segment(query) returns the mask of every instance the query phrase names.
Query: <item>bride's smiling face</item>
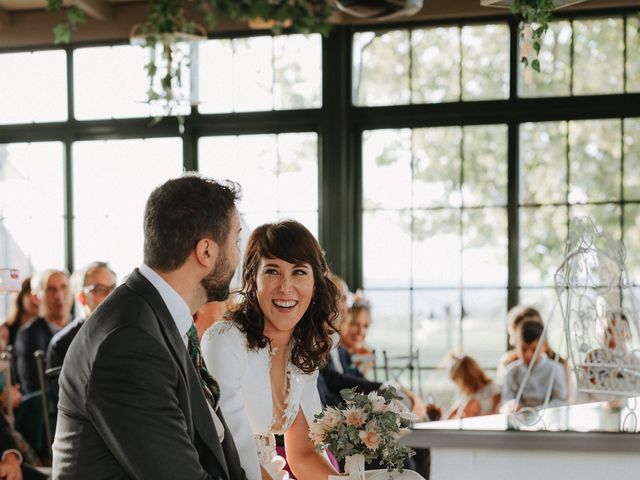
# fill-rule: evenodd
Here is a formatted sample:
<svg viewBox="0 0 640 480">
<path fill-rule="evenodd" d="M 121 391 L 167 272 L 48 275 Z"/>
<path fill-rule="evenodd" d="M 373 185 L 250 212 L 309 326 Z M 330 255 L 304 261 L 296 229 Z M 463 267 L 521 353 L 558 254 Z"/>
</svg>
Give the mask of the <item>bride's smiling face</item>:
<svg viewBox="0 0 640 480">
<path fill-rule="evenodd" d="M 313 296 L 315 282 L 312 267 L 309 263 L 293 264 L 278 258 L 264 258 L 260 260 L 256 282 L 258 303 L 265 319 L 265 331 L 292 331 L 308 309 Z"/>
</svg>

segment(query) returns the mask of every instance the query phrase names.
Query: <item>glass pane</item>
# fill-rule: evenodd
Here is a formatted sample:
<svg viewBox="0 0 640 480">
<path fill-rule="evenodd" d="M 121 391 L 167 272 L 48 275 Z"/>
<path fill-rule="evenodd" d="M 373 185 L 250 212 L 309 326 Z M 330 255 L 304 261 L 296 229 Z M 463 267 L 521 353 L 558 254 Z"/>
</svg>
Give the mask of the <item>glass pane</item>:
<svg viewBox="0 0 640 480">
<path fill-rule="evenodd" d="M 34 271 L 46 268 L 61 268 L 65 267 L 64 199 L 64 146 L 59 142 L 0 144 L 0 246 L 0 266 L 20 269 L 21 277 L 25 277 Z"/>
<path fill-rule="evenodd" d="M 458 127 L 445 127 L 441 128 L 434 128 L 414 129 L 412 138 L 413 156 L 413 207 L 451 206 L 456 207 L 461 205 L 460 187 L 461 171 L 460 145 L 462 140 L 462 129 Z"/>
<path fill-rule="evenodd" d="M 465 209 L 462 214 L 463 228 L 462 279 L 464 287 L 473 286 L 507 286 L 507 213 L 505 208 Z"/>
<path fill-rule="evenodd" d="M 73 146 L 73 179 L 75 247 L 74 264 L 80 267 L 96 260 L 108 261 L 121 280 L 142 261 L 143 245 L 143 212 L 148 196 L 154 188 L 169 179 L 180 176 L 182 171 L 182 141 L 177 138 L 144 139 L 76 142 Z M 122 241 L 124 232 L 126 232 L 126 241 Z"/>
<path fill-rule="evenodd" d="M 628 204 L 624 206 L 624 235 L 623 239 L 626 250 L 626 267 L 630 279 L 635 285 L 640 285 L 640 255 L 637 254 L 640 252 L 640 205 L 634 204 Z M 637 306 L 640 307 L 640 302 Z"/>
<path fill-rule="evenodd" d="M 465 126 L 463 132 L 463 202 L 465 206 L 505 205 L 507 201 L 507 125 Z"/>
<path fill-rule="evenodd" d="M 220 40 L 210 40 L 198 43 L 197 82 L 197 90 L 196 97 L 199 102 L 197 110 L 201 113 L 225 113 L 233 111 L 234 103 L 234 80 L 232 39 L 222 39 Z"/>
<path fill-rule="evenodd" d="M 278 210 L 316 211 L 318 207 L 318 149 L 316 133 L 293 133 L 291 134 L 281 134 L 277 136 L 278 166 L 278 186 L 276 190 Z"/>
<path fill-rule="evenodd" d="M 640 55 L 637 54 L 640 52 L 640 19 L 636 16 L 629 16 L 627 19 L 627 29 L 626 48 L 627 52 L 626 65 L 626 92 L 636 92 L 640 91 Z"/>
<path fill-rule="evenodd" d="M 365 288 L 390 287 L 409 287 L 411 274 L 411 244 L 410 213 L 406 211 L 364 211 L 363 216 L 363 275 Z"/>
<path fill-rule="evenodd" d="M 443 408 L 443 415 L 453 402 L 456 392 L 455 386 L 450 379 L 448 369 L 438 369 L 436 370 L 427 370 L 421 372 L 422 390 L 424 392 L 424 396 L 423 400 L 425 400 L 430 393 L 436 404 L 442 408 Z"/>
<path fill-rule="evenodd" d="M 555 273 L 562 263 L 565 253 L 565 243 L 567 239 L 567 230 L 568 214 L 566 206 L 554 207 L 549 206 L 537 208 L 520 207 L 520 285 L 529 286 L 553 286 Z"/>
<path fill-rule="evenodd" d="M 482 25 L 480 26 L 466 26 L 462 28 L 462 99 L 467 101 L 472 100 L 506 99 L 509 94 L 509 25 Z"/>
<path fill-rule="evenodd" d="M 233 88 L 231 93 L 234 101 L 234 111 L 253 111 L 270 110 L 274 107 L 272 90 L 274 73 L 272 64 L 273 54 L 273 37 L 269 36 L 254 37 L 237 39 L 232 40 L 233 56 Z"/>
<path fill-rule="evenodd" d="M 621 184 L 621 146 L 622 142 L 620 120 L 601 120 L 573 121 L 569 123 L 569 149 L 570 166 L 569 203 L 618 200 L 620 196 Z"/>
<path fill-rule="evenodd" d="M 382 351 L 386 350 L 388 355 L 408 355 L 410 346 L 410 315 L 409 292 L 401 290 L 391 291 L 368 290 L 367 294 L 371 302 L 372 321 L 366 337 L 366 343 L 376 350 L 378 358 L 382 358 Z"/>
<path fill-rule="evenodd" d="M 419 29 L 413 30 L 411 35 L 412 49 L 412 103 L 434 103 L 460 100 L 460 29 L 457 27 Z"/>
<path fill-rule="evenodd" d="M 520 290 L 520 304 L 533 307 L 540 312 L 543 321 L 549 322 L 548 332 L 547 334 L 548 342 L 552 349 L 557 352 L 566 359 L 568 358 L 566 346 L 566 340 L 564 337 L 564 323 L 561 306 L 558 302 L 558 298 L 554 289 L 548 288 L 542 289 L 524 289 Z M 566 298 L 562 297 L 563 302 L 566 302 Z"/>
<path fill-rule="evenodd" d="M 386 130 L 364 131 L 363 136 L 363 176 L 362 180 L 363 192 L 363 204 L 365 209 L 382 208 L 406 208 L 411 206 L 411 129 L 402 129 L 400 130 Z"/>
<path fill-rule="evenodd" d="M 237 111 L 257 111 L 321 107 L 321 36 L 315 35 L 285 35 L 273 37 L 263 36 L 230 40 L 226 39 L 205 41 L 199 44 L 198 65 L 198 96 L 200 103 L 198 108 L 201 113 L 219 113 Z"/>
<path fill-rule="evenodd" d="M 520 160 L 522 168 L 522 175 L 521 202 L 527 204 L 563 203 L 567 201 L 567 122 L 545 122 L 543 123 L 524 123 L 520 129 Z"/>
<path fill-rule="evenodd" d="M 525 97 L 566 96 L 570 95 L 571 63 L 571 42 L 572 32 L 571 23 L 567 21 L 553 22 L 544 37 L 539 57 L 541 72 L 537 72 L 531 68 L 526 68 L 520 63 L 520 81 L 518 85 L 520 96 Z"/>
<path fill-rule="evenodd" d="M 322 77 L 321 73 L 322 67 L 322 50 L 321 37 L 318 33 L 314 35 L 298 35 L 278 36 L 274 37 L 274 108 L 278 110 L 287 109 L 316 108 L 321 106 Z"/>
<path fill-rule="evenodd" d="M 461 257 L 460 222 L 460 210 L 441 209 L 443 210 L 422 210 L 414 211 L 413 220 L 413 262 L 413 286 L 459 286 L 461 281 L 460 274 Z"/>
<path fill-rule="evenodd" d="M 573 79 L 573 91 L 574 95 L 617 93 L 622 93 L 623 89 L 624 61 L 623 23 L 622 19 L 607 18 L 609 19 L 579 20 L 574 20 L 574 56 Z"/>
<path fill-rule="evenodd" d="M 464 314 L 462 322 L 463 348 L 464 353 L 471 356 L 484 367 L 495 367 L 506 348 L 507 342 L 506 322 L 507 302 L 507 292 L 505 288 L 501 290 L 463 290 L 463 297 Z"/>
<path fill-rule="evenodd" d="M 14 124 L 62 121 L 67 120 L 66 53 L 62 50 L 27 52 L 0 54 L 0 73 L 0 124 Z"/>
<path fill-rule="evenodd" d="M 620 224 L 622 211 L 620 205 L 610 204 L 603 205 L 579 205 L 571 206 L 569 213 L 571 218 L 586 216 L 590 217 L 595 223 L 599 230 L 603 230 L 612 240 L 621 241 L 621 229 Z"/>
<path fill-rule="evenodd" d="M 624 196 L 625 200 L 636 200 L 640 199 L 640 118 L 624 119 Z"/>
<path fill-rule="evenodd" d="M 311 214 L 317 218 L 318 200 L 318 165 L 317 154 L 318 150 L 316 133 L 293 133 L 276 135 L 255 135 L 204 137 L 199 139 L 199 168 L 205 175 L 217 178 L 228 179 L 238 182 L 242 188 L 242 197 L 238 205 L 240 212 L 246 215 L 256 213 L 262 220 L 260 224 L 283 217 L 284 212 L 297 212 L 296 215 Z M 317 231 L 317 221 L 313 230 Z"/>
<path fill-rule="evenodd" d="M 355 33 L 353 39 L 353 99 L 356 105 L 370 106 L 409 104 L 410 98 L 410 84 L 409 80 L 410 62 L 410 42 L 408 29 L 377 34 L 370 32 Z"/>
<path fill-rule="evenodd" d="M 460 335 L 460 304 L 461 300 L 459 290 L 442 290 L 415 290 L 413 294 L 414 324 L 414 348 L 418 348 L 420 352 L 420 360 L 422 365 L 431 366 L 441 365 L 446 360 L 448 354 L 453 351 L 460 351 L 462 346 Z"/>
<path fill-rule="evenodd" d="M 149 49 L 136 46 L 124 45 L 120 46 L 82 48 L 74 50 L 74 99 L 75 117 L 80 120 L 86 120 L 108 118 L 124 118 L 163 115 L 162 109 L 159 105 L 151 106 L 146 103 L 146 93 L 149 88 L 149 81 L 144 67 L 149 61 L 151 53 Z M 185 68 L 182 73 L 183 95 L 189 97 L 189 69 Z M 188 101 L 183 101 L 179 109 L 180 114 L 189 114 L 190 108 Z M 188 46 L 184 44 L 181 48 L 188 52 Z"/>
<path fill-rule="evenodd" d="M 229 179 L 239 183 L 242 188 L 242 197 L 237 206 L 242 213 L 265 212 L 277 212 L 278 208 L 277 196 L 278 188 L 278 179 L 277 170 L 278 164 L 276 135 L 247 135 L 239 136 L 204 137 L 199 139 L 199 170 L 207 176 L 223 179 Z"/>
</svg>

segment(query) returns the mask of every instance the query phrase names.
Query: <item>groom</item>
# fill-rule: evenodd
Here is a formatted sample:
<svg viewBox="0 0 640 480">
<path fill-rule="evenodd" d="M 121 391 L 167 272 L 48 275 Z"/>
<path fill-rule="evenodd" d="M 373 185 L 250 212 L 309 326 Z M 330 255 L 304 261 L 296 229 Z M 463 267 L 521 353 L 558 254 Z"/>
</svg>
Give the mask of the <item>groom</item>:
<svg viewBox="0 0 640 480">
<path fill-rule="evenodd" d="M 57 427 L 53 449 L 53 479 L 190 479 L 220 479 L 233 480 L 245 478 L 232 437 L 217 406 L 220 390 L 203 365 L 191 316 L 206 302 L 225 299 L 229 292 L 229 284 L 239 260 L 238 241 L 240 222 L 235 203 L 239 196 L 236 184 L 223 184 L 195 175 L 186 175 L 166 182 L 151 193 L 144 213 L 144 264 L 138 269 L 97 308 L 71 344 L 61 372 Z"/>
</svg>

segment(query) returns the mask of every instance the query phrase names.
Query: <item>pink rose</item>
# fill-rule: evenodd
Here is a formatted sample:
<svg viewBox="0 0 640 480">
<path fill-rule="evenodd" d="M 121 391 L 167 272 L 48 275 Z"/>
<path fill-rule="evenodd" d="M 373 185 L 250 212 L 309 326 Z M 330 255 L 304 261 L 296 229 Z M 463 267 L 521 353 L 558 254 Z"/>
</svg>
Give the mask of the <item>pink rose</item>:
<svg viewBox="0 0 640 480">
<path fill-rule="evenodd" d="M 313 442 L 315 446 L 321 445 L 324 441 L 325 433 L 325 427 L 322 421 L 315 421 L 310 425 L 309 432 L 309 439 Z"/>
</svg>

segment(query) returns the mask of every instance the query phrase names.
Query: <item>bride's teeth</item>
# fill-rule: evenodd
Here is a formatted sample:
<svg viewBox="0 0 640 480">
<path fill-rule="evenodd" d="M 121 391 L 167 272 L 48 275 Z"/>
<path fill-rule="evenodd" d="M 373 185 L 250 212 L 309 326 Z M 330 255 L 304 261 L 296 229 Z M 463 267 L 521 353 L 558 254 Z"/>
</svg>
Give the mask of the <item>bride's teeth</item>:
<svg viewBox="0 0 640 480">
<path fill-rule="evenodd" d="M 279 307 L 292 307 L 298 302 L 294 301 L 274 301 L 274 304 Z"/>
</svg>

